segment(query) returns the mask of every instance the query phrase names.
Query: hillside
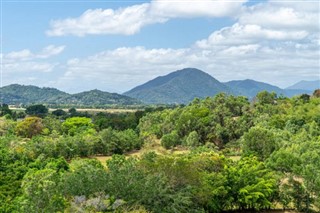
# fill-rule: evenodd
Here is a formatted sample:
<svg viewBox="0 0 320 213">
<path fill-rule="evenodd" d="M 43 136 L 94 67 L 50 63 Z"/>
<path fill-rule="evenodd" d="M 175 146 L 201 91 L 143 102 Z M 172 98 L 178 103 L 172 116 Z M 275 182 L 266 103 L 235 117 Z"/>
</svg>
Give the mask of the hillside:
<svg viewBox="0 0 320 213">
<path fill-rule="evenodd" d="M 265 90 L 269 92 L 274 92 L 278 94 L 279 95 L 281 94 L 286 95 L 286 91 L 280 88 L 266 83 L 256 81 L 249 79 L 245 79 L 247 80 L 236 80 L 227 82 L 224 84 L 228 86 L 232 89 L 239 92 L 240 94 L 248 97 L 249 98 L 253 98 L 258 93 Z"/>
<path fill-rule="evenodd" d="M 36 86 L 28 85 L 28 86 L 16 84 L 12 84 L 12 85 L 5 86 L 1 88 L 0 87 L 0 91 L 1 97 L 3 102 L 9 104 L 23 104 L 42 103 L 46 103 L 51 104 L 59 102 L 60 99 L 67 99 L 71 95 L 54 88 L 46 88 L 48 87 L 41 88 Z"/>
<path fill-rule="evenodd" d="M 291 97 L 302 94 L 311 94 L 312 92 L 311 90 L 295 89 L 282 89 L 276 86 L 262 82 L 255 81 L 250 79 L 245 79 L 247 80 L 237 80 L 226 82 L 225 84 L 231 88 L 232 90 L 237 91 L 242 95 L 246 96 L 251 99 L 251 98 L 255 97 L 256 94 L 262 91 L 275 92 L 279 97 L 279 95 L 283 95 L 289 97 Z"/>
<path fill-rule="evenodd" d="M 60 105 L 89 106 L 114 105 L 131 105 L 140 104 L 141 102 L 132 98 L 122 95 L 114 93 L 110 93 L 97 90 L 93 90 L 76 94 L 70 94 L 66 93 L 54 88 L 42 88 L 35 86 L 27 85 L 29 86 L 14 84 L 0 88 L 0 91 L 2 102 L 8 104 L 35 104 L 39 103 L 43 104 Z"/>
<path fill-rule="evenodd" d="M 303 81 L 298 82 L 295 84 L 291 86 L 286 88 L 286 89 L 293 90 L 300 90 L 313 91 L 320 88 L 320 80 L 311 81 L 307 81 L 303 80 Z"/>
<path fill-rule="evenodd" d="M 67 104 L 85 105 L 95 106 L 104 105 L 130 105 L 141 104 L 141 102 L 133 98 L 115 93 L 111 93 L 105 92 L 95 89 L 96 90 L 87 91 L 71 95 L 71 96 L 66 99 L 62 99 L 61 102 Z"/>
<path fill-rule="evenodd" d="M 161 103 L 166 103 L 170 104 L 177 103 L 188 103 L 196 97 L 203 98 L 208 96 L 212 96 L 220 92 L 232 93 L 232 91 L 225 85 L 221 83 L 208 74 L 200 70 L 193 68 L 187 68 L 170 73 L 165 76 L 161 76 L 154 79 L 146 83 L 136 87 L 131 90 L 123 94 L 140 100 L 146 103 L 150 103 L 154 104 Z"/>
</svg>

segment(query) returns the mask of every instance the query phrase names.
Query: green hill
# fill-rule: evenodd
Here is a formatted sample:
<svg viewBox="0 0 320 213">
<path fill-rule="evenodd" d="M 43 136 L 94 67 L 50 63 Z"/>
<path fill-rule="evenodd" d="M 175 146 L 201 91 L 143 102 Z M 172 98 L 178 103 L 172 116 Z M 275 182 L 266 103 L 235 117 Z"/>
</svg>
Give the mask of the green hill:
<svg viewBox="0 0 320 213">
<path fill-rule="evenodd" d="M 35 86 L 27 85 L 29 86 L 14 84 L 0 88 L 0 94 L 2 102 L 8 104 L 22 104 L 26 105 L 35 104 L 65 105 L 82 106 L 91 106 L 114 105 L 132 105 L 141 104 L 141 102 L 135 99 L 122 95 L 114 93 L 110 93 L 97 90 L 93 90 L 76 94 L 70 94 L 66 93 L 54 88 L 42 88 Z"/>
<path fill-rule="evenodd" d="M 278 87 L 265 83 L 256 81 L 249 79 L 245 79 L 247 80 L 237 80 L 226 82 L 225 84 L 234 90 L 239 92 L 241 95 L 246 96 L 249 98 L 252 98 L 256 96 L 256 94 L 262 91 L 274 92 L 278 94 L 279 95 L 281 94 L 286 95 L 286 92 L 282 89 Z"/>
<path fill-rule="evenodd" d="M 262 91 L 274 92 L 278 95 L 282 95 L 290 97 L 306 93 L 306 94 L 310 94 L 313 92 L 311 91 L 299 89 L 282 89 L 276 86 L 262 82 L 255 81 L 250 79 L 245 79 L 247 80 L 237 80 L 226 82 L 225 85 L 229 86 L 232 90 L 237 91 L 242 95 L 246 96 L 251 99 L 252 98 L 256 96 L 256 94 Z"/>
<path fill-rule="evenodd" d="M 123 95 L 122 95 L 115 93 L 111 93 L 105 92 L 95 89 L 96 90 L 87 91 L 71 95 L 71 96 L 65 99 L 62 99 L 61 102 L 66 103 L 64 104 L 71 103 L 77 105 L 88 105 L 92 106 L 107 105 L 132 105 L 141 104 L 141 102 L 136 99 Z"/>
<path fill-rule="evenodd" d="M 202 98 L 214 95 L 221 92 L 232 93 L 232 91 L 225 85 L 221 83 L 217 80 L 208 74 L 200 70 L 193 68 L 187 68 L 170 73 L 165 76 L 161 76 L 154 79 L 146 83 L 136 87 L 131 90 L 123 94 L 140 100 L 146 103 L 159 104 L 157 103 L 174 104 L 188 103 L 197 97 Z"/>
<path fill-rule="evenodd" d="M 67 98 L 71 95 L 54 88 L 46 88 L 48 87 L 41 88 L 36 86 L 28 85 L 28 86 L 16 84 L 11 85 L 0 88 L 0 93 L 2 100 L 3 103 L 12 104 L 25 104 L 44 103 L 51 104 L 56 103 L 61 99 L 65 99 Z"/>
</svg>

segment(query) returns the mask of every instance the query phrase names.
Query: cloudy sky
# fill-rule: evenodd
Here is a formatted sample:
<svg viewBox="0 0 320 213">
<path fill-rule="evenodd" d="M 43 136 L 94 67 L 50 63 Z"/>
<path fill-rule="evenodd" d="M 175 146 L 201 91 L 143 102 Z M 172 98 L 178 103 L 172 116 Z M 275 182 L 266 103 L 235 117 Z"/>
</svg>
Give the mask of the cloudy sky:
<svg viewBox="0 0 320 213">
<path fill-rule="evenodd" d="M 207 0 L 153 0 L 149 1 L 137 0 L 92 0 L 88 1 L 76 0 L 1 0 L 1 54 L 2 86 L 17 83 L 21 84 L 54 87 L 72 93 L 96 88 L 102 90 L 112 92 L 125 92 L 133 87 L 159 76 L 187 67 L 199 68 L 221 81 L 252 79 L 269 83 L 284 88 L 302 80 L 315 80 L 320 78 L 320 22 L 320 4 L 318 0 L 283 1 Z"/>
</svg>

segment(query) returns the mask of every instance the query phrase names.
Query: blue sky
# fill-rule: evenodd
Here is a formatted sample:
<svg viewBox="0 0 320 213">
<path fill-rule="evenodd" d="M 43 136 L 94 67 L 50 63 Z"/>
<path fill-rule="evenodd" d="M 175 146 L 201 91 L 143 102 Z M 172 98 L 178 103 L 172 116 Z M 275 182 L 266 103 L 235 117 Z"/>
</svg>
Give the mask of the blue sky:
<svg viewBox="0 0 320 213">
<path fill-rule="evenodd" d="M 248 78 L 273 84 L 283 88 L 302 80 L 319 80 L 319 50 L 320 45 L 319 32 L 319 1 L 256 1 L 236 0 L 232 1 L 212 0 L 192 0 L 114 1 L 74 1 L 53 1 L 2 0 L 2 30 L 1 34 L 2 44 L 2 66 L 3 86 L 14 83 L 53 87 L 72 93 L 96 88 L 111 92 L 124 92 L 155 77 L 186 67 L 195 67 L 201 69 L 221 81 L 248 79 Z"/>
</svg>

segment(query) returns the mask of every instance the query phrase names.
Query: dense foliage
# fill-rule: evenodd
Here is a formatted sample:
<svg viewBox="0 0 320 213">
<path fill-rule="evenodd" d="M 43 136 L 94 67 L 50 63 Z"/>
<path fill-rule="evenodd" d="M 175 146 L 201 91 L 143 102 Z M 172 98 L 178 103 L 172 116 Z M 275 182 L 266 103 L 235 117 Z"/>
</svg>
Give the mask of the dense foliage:
<svg viewBox="0 0 320 213">
<path fill-rule="evenodd" d="M 60 106 L 95 107 L 105 107 L 129 105 L 137 105 L 142 103 L 135 99 L 122 95 L 114 93 L 110 93 L 97 90 L 93 90 L 85 92 L 74 94 L 70 94 L 66 93 L 54 88 L 41 88 L 34 86 L 27 86 L 15 84 L 11 84 L 13 85 L 5 86 L 0 88 L 0 92 L 2 96 L 2 102 L 13 105 L 18 105 L 43 104 L 55 106 Z"/>
<path fill-rule="evenodd" d="M 277 96 L 275 93 L 260 92 L 251 103 L 244 97 L 237 97 L 221 94 L 202 100 L 196 99 L 187 106 L 112 114 L 108 113 L 90 114 L 71 109 L 67 112 L 59 110 L 38 117 L 33 113 L 23 119 L 18 119 L 6 104 L 2 106 L 0 121 L 0 212 L 160 212 L 218 212 L 238 210 L 261 210 L 279 208 L 292 208 L 302 212 L 320 212 L 320 100 L 318 96 L 301 95 L 290 99 Z M 94 158 L 110 156 L 108 160 L 102 163 Z M 156 148 L 163 145 L 162 152 Z M 39 109 L 38 105 L 29 109 Z M 136 156 L 128 153 L 135 151 Z"/>
</svg>

